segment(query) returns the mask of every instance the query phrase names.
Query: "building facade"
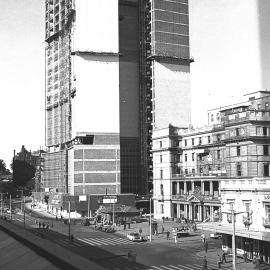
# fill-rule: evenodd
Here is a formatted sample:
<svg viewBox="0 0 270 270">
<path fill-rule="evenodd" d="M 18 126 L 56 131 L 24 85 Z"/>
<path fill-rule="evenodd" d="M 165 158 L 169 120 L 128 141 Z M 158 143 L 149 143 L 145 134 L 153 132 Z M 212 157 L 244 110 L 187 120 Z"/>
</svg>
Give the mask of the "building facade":
<svg viewBox="0 0 270 270">
<path fill-rule="evenodd" d="M 120 186 L 115 187 L 116 192 L 144 194 L 151 188 L 152 176 L 152 125 L 163 127 L 171 122 L 178 125 L 177 118 L 182 117 L 182 125 L 186 126 L 190 123 L 189 56 L 189 39 L 188 0 L 181 0 L 170 2 L 163 0 L 154 1 L 122 0 L 45 0 L 46 23 L 45 27 L 46 35 L 45 39 L 46 45 L 46 145 L 49 153 L 44 154 L 44 173 L 43 184 L 44 188 L 65 192 L 97 194 L 100 189 L 93 188 L 77 189 L 72 186 L 76 177 L 74 170 L 77 160 L 75 151 L 79 144 L 86 150 L 92 151 L 93 147 L 88 141 L 88 135 L 99 134 L 118 136 L 118 148 L 120 152 Z M 168 107 L 167 116 L 164 107 L 165 99 Z M 174 109 L 180 105 L 184 108 L 180 111 Z M 92 168 L 83 172 L 91 173 Z M 95 184 L 100 181 L 96 177 Z M 112 176 L 111 183 L 116 179 Z"/>
<path fill-rule="evenodd" d="M 246 254 L 251 260 L 255 255 L 262 257 L 264 261 L 270 263 L 270 224 L 269 220 L 270 194 L 269 186 L 270 146 L 270 112 L 269 108 L 270 100 L 270 91 L 260 91 L 246 95 L 246 101 L 242 103 L 228 106 L 215 110 L 208 111 L 213 123 L 209 126 L 195 129 L 183 129 L 170 126 L 168 129 L 155 130 L 153 134 L 154 178 L 154 193 L 155 217 L 160 218 L 164 217 L 183 218 L 200 221 L 204 221 L 202 228 L 212 230 L 223 234 L 223 249 L 230 253 L 232 249 L 232 214 L 235 213 L 236 241 L 236 252 L 242 255 Z"/>
</svg>

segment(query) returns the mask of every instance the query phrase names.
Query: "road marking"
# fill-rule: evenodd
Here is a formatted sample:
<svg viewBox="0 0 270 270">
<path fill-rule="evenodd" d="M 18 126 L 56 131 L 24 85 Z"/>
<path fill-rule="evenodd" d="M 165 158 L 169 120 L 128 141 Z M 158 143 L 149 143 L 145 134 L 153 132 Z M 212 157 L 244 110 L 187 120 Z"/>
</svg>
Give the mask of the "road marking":
<svg viewBox="0 0 270 270">
<path fill-rule="evenodd" d="M 78 240 L 83 242 L 89 245 L 94 246 L 96 245 L 83 239 L 78 238 Z"/>
<path fill-rule="evenodd" d="M 187 266 L 183 265 L 177 265 L 179 266 L 185 268 L 183 269 L 194 270 L 194 268 L 191 268 Z M 196 265 L 195 267 L 197 268 Z"/>
<path fill-rule="evenodd" d="M 169 270 L 173 270 L 172 269 L 163 265 L 159 266 Z"/>
<path fill-rule="evenodd" d="M 151 267 L 159 270 L 163 270 L 163 269 L 156 266 L 151 266 Z"/>
<path fill-rule="evenodd" d="M 176 266 L 170 265 L 168 266 L 175 268 L 173 269 L 183 270 L 183 268 L 180 268 Z"/>
</svg>

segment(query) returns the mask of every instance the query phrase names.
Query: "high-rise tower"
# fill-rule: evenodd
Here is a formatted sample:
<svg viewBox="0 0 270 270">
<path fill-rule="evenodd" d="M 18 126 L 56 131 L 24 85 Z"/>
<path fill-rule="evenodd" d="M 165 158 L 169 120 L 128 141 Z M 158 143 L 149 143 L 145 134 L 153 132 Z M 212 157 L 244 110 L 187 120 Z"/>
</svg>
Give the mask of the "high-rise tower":
<svg viewBox="0 0 270 270">
<path fill-rule="evenodd" d="M 188 6 L 186 0 L 179 1 L 97 0 L 46 0 L 46 145 L 49 150 L 44 156 L 43 188 L 74 194 L 120 193 L 147 193 L 147 180 L 151 182 L 152 163 L 151 158 L 151 141 L 152 125 L 160 127 L 181 123 L 185 126 L 189 121 L 190 108 L 188 76 L 189 67 L 188 26 Z"/>
</svg>

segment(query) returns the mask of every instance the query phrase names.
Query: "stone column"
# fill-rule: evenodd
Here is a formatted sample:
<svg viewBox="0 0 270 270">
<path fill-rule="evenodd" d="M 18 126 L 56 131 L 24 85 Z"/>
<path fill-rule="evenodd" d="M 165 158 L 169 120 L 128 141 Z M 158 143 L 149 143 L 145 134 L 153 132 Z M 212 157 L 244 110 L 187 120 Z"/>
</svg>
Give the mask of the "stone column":
<svg viewBox="0 0 270 270">
<path fill-rule="evenodd" d="M 193 193 L 194 191 L 194 181 L 192 179 L 191 184 L 191 189 Z"/>
<path fill-rule="evenodd" d="M 187 194 L 187 183 L 188 182 L 184 181 L 184 194 Z"/>
<path fill-rule="evenodd" d="M 177 204 L 177 218 L 181 217 L 180 216 L 180 204 Z"/>
<path fill-rule="evenodd" d="M 187 213 L 187 209 L 188 205 L 186 204 L 184 204 L 184 217 L 187 218 L 188 218 Z"/>
<path fill-rule="evenodd" d="M 213 206 L 210 206 L 210 221 L 213 221 Z"/>
<path fill-rule="evenodd" d="M 180 182 L 178 181 L 179 182 L 175 182 L 177 183 L 176 186 L 176 194 L 180 194 Z"/>
<path fill-rule="evenodd" d="M 192 220 L 193 209 L 191 208 L 193 208 L 191 204 L 189 206 L 189 220 Z"/>
<path fill-rule="evenodd" d="M 209 181 L 210 185 L 210 196 L 214 195 L 213 194 L 213 181 Z"/>
<path fill-rule="evenodd" d="M 198 214 L 199 212 L 198 216 L 198 220 L 201 221 L 202 221 L 202 205 L 198 205 Z"/>
<path fill-rule="evenodd" d="M 204 181 L 202 179 L 201 184 L 201 192 L 203 196 L 204 194 Z"/>
</svg>

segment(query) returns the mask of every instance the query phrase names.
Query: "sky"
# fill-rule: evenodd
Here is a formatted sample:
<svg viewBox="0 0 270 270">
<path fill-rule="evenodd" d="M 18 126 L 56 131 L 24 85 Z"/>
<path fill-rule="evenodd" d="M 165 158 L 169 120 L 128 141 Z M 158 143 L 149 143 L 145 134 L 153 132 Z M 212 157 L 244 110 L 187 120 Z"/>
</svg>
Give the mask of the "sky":
<svg viewBox="0 0 270 270">
<path fill-rule="evenodd" d="M 195 127 L 207 124 L 207 110 L 240 101 L 244 94 L 255 91 L 269 89 L 270 59 L 270 38 L 269 23 L 270 0 L 190 0 L 190 33 L 191 55 L 195 61 L 191 66 L 192 121 Z M 0 139 L 0 159 L 4 159 L 9 167 L 13 154 L 13 150 L 20 151 L 22 144 L 28 149 L 34 151 L 44 146 L 45 136 L 44 119 L 45 115 L 44 108 L 44 0 L 0 0 L 0 20 L 1 24 L 0 31 L 1 40 L 0 61 L 1 82 L 0 113 L 1 126 Z M 258 21 L 258 13 L 262 19 Z"/>
</svg>

